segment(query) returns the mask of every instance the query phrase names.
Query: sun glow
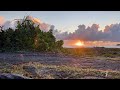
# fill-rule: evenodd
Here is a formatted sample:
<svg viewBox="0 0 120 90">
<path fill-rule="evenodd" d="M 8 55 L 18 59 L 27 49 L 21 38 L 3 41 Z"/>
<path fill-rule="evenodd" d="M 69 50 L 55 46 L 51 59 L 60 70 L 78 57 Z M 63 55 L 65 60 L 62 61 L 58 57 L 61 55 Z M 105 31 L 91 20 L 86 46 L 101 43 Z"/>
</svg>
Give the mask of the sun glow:
<svg viewBox="0 0 120 90">
<path fill-rule="evenodd" d="M 78 42 L 74 44 L 77 46 L 84 46 L 84 43 L 80 41 L 79 40 Z"/>
</svg>

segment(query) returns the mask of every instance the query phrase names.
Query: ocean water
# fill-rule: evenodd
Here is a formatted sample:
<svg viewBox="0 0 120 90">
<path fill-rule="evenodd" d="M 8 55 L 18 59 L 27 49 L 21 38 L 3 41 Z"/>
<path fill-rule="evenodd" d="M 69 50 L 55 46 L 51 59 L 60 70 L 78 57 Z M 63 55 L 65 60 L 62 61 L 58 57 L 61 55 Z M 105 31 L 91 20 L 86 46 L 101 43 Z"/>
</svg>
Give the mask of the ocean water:
<svg viewBox="0 0 120 90">
<path fill-rule="evenodd" d="M 75 43 L 79 41 L 77 40 L 64 40 L 64 44 L 63 47 L 68 48 L 82 48 L 80 47 L 88 48 L 99 47 L 112 48 L 120 48 L 120 46 L 117 46 L 117 44 L 120 44 L 120 42 L 116 42 L 104 41 L 88 41 L 84 42 L 84 45 L 82 46 L 76 46 Z"/>
<path fill-rule="evenodd" d="M 120 46 L 103 46 L 101 47 L 108 48 L 120 48 Z M 81 48 L 83 47 L 79 47 L 73 46 L 75 47 L 71 46 L 62 46 L 65 48 Z M 94 46 L 85 46 L 82 48 L 94 48 Z M 95 47 L 99 47 L 101 46 L 97 46 Z"/>
</svg>

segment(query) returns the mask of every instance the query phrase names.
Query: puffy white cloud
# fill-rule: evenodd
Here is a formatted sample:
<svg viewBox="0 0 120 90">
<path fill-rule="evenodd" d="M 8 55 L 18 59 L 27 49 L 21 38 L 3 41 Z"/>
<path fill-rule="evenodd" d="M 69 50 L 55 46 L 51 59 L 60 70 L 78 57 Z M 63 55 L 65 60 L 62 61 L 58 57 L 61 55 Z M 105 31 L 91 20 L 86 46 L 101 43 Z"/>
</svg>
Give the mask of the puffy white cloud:
<svg viewBox="0 0 120 90">
<path fill-rule="evenodd" d="M 51 25 L 41 21 L 40 19 L 32 17 L 33 16 L 27 16 L 28 21 L 29 20 L 32 20 L 35 24 L 36 26 L 39 25 L 40 29 L 44 31 L 48 31 L 49 30 Z M 11 28 L 15 29 L 17 24 L 17 22 L 18 20 L 21 21 L 23 20 L 21 19 L 15 19 L 11 21 L 6 21 L 3 25 L 4 27 L 2 28 L 6 29 Z"/>
</svg>

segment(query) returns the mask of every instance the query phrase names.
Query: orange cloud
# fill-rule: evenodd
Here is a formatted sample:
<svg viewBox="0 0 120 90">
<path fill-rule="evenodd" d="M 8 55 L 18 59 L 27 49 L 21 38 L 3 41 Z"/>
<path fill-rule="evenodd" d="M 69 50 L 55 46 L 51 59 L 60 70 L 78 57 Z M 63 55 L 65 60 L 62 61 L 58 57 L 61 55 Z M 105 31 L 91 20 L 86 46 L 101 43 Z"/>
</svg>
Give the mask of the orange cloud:
<svg viewBox="0 0 120 90">
<path fill-rule="evenodd" d="M 0 16 L 0 25 L 3 25 L 5 21 L 5 18 L 2 16 Z"/>
<path fill-rule="evenodd" d="M 27 16 L 27 19 L 32 20 L 36 25 L 40 25 L 39 28 L 44 31 L 48 31 L 51 25 L 43 22 L 39 19 L 37 18 L 35 18 L 31 16 Z"/>
<path fill-rule="evenodd" d="M 27 16 L 27 19 L 29 19 L 33 21 L 35 23 L 42 23 L 42 21 L 40 19 L 32 17 L 33 16 Z"/>
<path fill-rule="evenodd" d="M 40 23 L 42 23 L 40 19 L 34 18 L 33 17 L 33 22 Z"/>
</svg>

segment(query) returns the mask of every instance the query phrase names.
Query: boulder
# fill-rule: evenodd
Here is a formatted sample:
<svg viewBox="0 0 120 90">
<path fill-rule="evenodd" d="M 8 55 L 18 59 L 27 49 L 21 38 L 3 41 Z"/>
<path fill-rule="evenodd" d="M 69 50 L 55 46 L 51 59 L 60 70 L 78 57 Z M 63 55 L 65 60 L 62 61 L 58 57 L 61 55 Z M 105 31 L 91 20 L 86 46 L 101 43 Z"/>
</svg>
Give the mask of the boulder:
<svg viewBox="0 0 120 90">
<path fill-rule="evenodd" d="M 35 67 L 31 66 L 23 66 L 23 70 L 24 70 L 29 73 L 33 75 L 34 76 L 38 75 L 37 74 L 37 69 Z"/>
</svg>

